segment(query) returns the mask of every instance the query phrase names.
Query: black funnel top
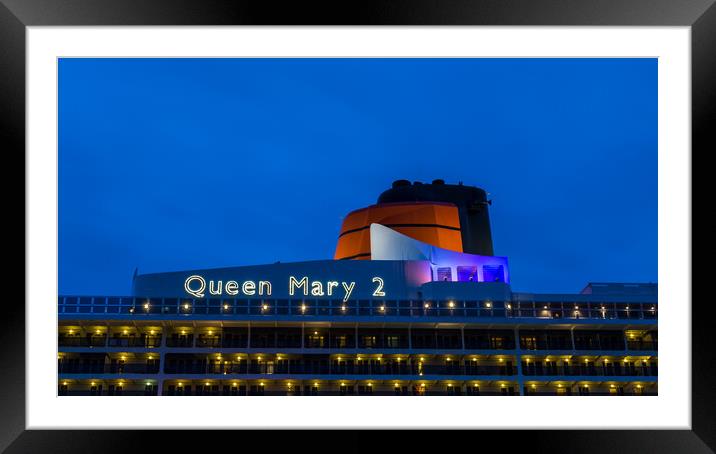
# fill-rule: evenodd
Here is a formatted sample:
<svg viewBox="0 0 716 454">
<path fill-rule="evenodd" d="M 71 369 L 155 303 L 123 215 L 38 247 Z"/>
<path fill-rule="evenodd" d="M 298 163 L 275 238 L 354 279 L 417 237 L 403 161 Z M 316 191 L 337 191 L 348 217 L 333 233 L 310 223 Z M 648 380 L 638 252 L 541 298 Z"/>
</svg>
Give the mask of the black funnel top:
<svg viewBox="0 0 716 454">
<path fill-rule="evenodd" d="M 396 180 L 393 184 L 391 189 L 385 191 L 378 197 L 378 203 L 415 202 L 438 202 L 451 203 L 457 206 L 460 220 L 463 251 L 467 253 L 483 255 L 493 255 L 493 248 L 488 210 L 488 206 L 491 202 L 487 200 L 487 195 L 484 190 L 473 186 L 464 186 L 461 181 L 458 185 L 447 184 L 442 180 L 435 180 L 431 183 L 424 183 L 412 184 L 407 180 Z"/>
</svg>

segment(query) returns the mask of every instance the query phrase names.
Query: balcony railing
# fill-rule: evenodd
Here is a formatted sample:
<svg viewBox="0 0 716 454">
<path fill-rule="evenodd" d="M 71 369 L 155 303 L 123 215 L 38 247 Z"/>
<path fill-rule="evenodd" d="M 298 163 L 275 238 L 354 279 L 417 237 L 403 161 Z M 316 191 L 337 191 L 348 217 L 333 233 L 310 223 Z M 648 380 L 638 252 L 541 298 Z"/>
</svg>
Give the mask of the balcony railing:
<svg viewBox="0 0 716 454">
<path fill-rule="evenodd" d="M 79 390 L 72 390 L 68 391 L 59 391 L 57 395 L 62 396 L 130 396 L 150 396 L 157 395 L 156 391 L 128 390 L 116 390 L 112 391 L 106 390 L 101 391 Z"/>
<path fill-rule="evenodd" d="M 416 300 L 354 300 L 346 302 L 339 300 L 287 299 L 205 299 L 173 298 L 61 296 L 58 300 L 58 314 L 75 316 L 83 314 L 110 318 L 114 315 L 141 318 L 151 316 L 189 317 L 196 315 L 211 315 L 219 318 L 237 316 L 260 316 L 264 317 L 285 316 L 308 318 L 321 316 L 340 317 L 424 317 L 467 318 L 516 318 L 577 320 L 582 319 L 611 320 L 657 320 L 657 303 L 570 302 L 548 303 L 531 301 L 443 300 L 438 301 Z"/>
<path fill-rule="evenodd" d="M 152 337 L 113 337 L 109 339 L 109 347 L 129 347 L 152 348 L 161 347 L 161 336 L 154 336 Z"/>
<path fill-rule="evenodd" d="M 630 350 L 637 350 L 656 351 L 658 348 L 657 341 L 651 341 L 631 340 L 627 340 L 627 348 Z"/>
<path fill-rule="evenodd" d="M 190 364 L 186 365 L 165 365 L 165 374 L 227 374 L 271 375 L 275 374 L 296 375 L 333 375 L 338 376 L 361 375 L 409 375 L 413 376 L 442 375 L 485 376 L 491 375 L 510 376 L 517 374 L 517 368 L 513 366 L 451 366 L 429 365 L 420 366 L 408 365 L 404 366 L 386 365 L 340 365 L 330 367 L 326 365 L 287 365 L 249 364 L 219 364 L 215 365 Z"/>
<path fill-rule="evenodd" d="M 58 372 L 61 374 L 155 374 L 159 372 L 159 365 L 152 365 L 132 363 L 124 364 L 58 364 Z"/>
<path fill-rule="evenodd" d="M 522 367 L 522 374 L 525 376 L 645 376 L 654 377 L 658 375 L 657 371 L 655 367 L 643 367 L 635 366 L 615 367 L 611 366 L 607 367 L 597 366 L 572 365 L 570 366 L 546 367 L 542 368 L 528 367 Z"/>
<path fill-rule="evenodd" d="M 138 337 L 111 337 L 108 341 L 106 336 L 70 336 L 60 335 L 58 338 L 58 346 L 63 347 L 130 347 L 153 348 L 161 346 L 161 337 L 157 336 L 147 337 L 142 336 Z"/>
<path fill-rule="evenodd" d="M 62 335 L 58 337 L 58 345 L 62 347 L 106 347 L 106 336 L 79 337 L 81 336 L 62 336 Z"/>
</svg>

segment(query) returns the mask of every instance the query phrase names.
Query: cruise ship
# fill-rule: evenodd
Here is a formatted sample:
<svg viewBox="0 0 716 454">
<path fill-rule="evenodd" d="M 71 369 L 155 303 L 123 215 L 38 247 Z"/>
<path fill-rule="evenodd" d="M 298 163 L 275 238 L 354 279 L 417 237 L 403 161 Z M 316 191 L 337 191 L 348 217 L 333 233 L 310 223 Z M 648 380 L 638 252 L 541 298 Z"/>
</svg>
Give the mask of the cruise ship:
<svg viewBox="0 0 716 454">
<path fill-rule="evenodd" d="M 333 259 L 144 274 L 133 273 L 131 295 L 62 295 L 58 296 L 58 396 L 110 395 L 215 396 L 273 395 L 407 395 L 411 396 L 560 395 L 657 395 L 657 283 L 590 283 L 570 294 L 512 292 L 508 257 L 494 255 L 487 192 L 477 187 L 438 180 L 426 183 L 398 180 L 379 196 L 376 204 L 350 212 L 343 220 Z"/>
</svg>

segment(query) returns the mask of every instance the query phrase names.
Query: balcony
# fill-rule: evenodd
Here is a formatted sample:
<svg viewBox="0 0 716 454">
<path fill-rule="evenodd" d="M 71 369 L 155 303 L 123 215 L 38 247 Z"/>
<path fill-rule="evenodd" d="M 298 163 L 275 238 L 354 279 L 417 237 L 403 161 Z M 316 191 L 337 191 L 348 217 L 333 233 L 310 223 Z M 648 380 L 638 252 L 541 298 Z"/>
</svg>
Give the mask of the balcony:
<svg viewBox="0 0 716 454">
<path fill-rule="evenodd" d="M 86 337 L 74 336 L 66 336 L 60 335 L 58 338 L 58 345 L 61 347 L 106 347 L 106 336 L 91 336 Z"/>
<path fill-rule="evenodd" d="M 478 301 L 462 300 L 438 301 L 416 300 L 356 300 L 345 302 L 341 300 L 285 299 L 215 299 L 60 296 L 58 300 L 58 312 L 61 317 L 106 319 L 116 317 L 137 319 L 160 318 L 183 319 L 198 315 L 218 320 L 240 316 L 272 318 L 278 316 L 303 319 L 322 317 L 338 318 L 347 317 L 360 317 L 383 318 L 389 317 L 426 318 L 470 318 L 501 319 L 530 318 L 534 319 L 593 320 L 656 321 L 658 312 L 655 302 L 635 303 L 606 303 L 586 302 L 570 303 L 566 302 L 548 303 L 529 301 Z"/>
<path fill-rule="evenodd" d="M 123 364 L 73 364 L 58 364 L 58 370 L 59 374 L 91 374 L 95 375 L 100 374 L 155 374 L 159 372 L 159 368 L 158 364 L 129 363 Z"/>
<path fill-rule="evenodd" d="M 86 390 L 72 390 L 68 391 L 59 391 L 58 396 L 153 396 L 157 395 L 156 390 L 152 391 L 132 390 L 96 391 Z"/>
<path fill-rule="evenodd" d="M 658 350 L 658 341 L 628 340 L 627 343 L 627 347 L 629 350 L 642 351 L 654 351 Z"/>
<path fill-rule="evenodd" d="M 226 375 L 233 374 L 266 375 L 280 374 L 285 375 L 331 375 L 343 377 L 353 375 L 414 376 L 445 375 L 476 376 L 509 376 L 516 375 L 518 369 L 513 366 L 468 366 L 458 365 L 452 366 L 430 365 L 394 365 L 362 364 L 344 365 L 308 364 L 288 365 L 235 363 L 210 365 L 198 364 L 177 364 L 165 366 L 165 373 L 170 374 Z"/>
<path fill-rule="evenodd" d="M 585 365 L 556 366 L 546 367 L 534 367 L 531 365 L 528 367 L 523 366 L 522 373 L 525 376 L 598 376 L 602 377 L 623 376 L 633 377 L 634 376 L 655 377 L 658 375 L 656 367 L 641 367 L 633 366 L 615 367 L 611 364 L 606 367 L 601 366 Z"/>
<path fill-rule="evenodd" d="M 161 346 L 161 336 L 146 337 L 142 336 L 143 337 L 113 337 L 109 339 L 109 347 L 124 347 L 147 348 L 156 348 Z"/>
</svg>

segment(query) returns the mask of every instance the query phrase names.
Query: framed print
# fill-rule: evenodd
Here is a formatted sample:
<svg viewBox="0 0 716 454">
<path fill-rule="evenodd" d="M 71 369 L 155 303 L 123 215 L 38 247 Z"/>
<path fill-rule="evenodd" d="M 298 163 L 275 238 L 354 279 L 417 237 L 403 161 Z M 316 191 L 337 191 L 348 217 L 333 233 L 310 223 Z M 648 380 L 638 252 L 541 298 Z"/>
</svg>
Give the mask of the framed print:
<svg viewBox="0 0 716 454">
<path fill-rule="evenodd" d="M 550 429 L 519 431 L 511 444 L 563 451 L 601 452 L 616 444 L 630 450 L 712 452 L 715 443 L 708 324 L 713 308 L 692 294 L 692 179 L 692 150 L 711 149 L 716 9 L 708 2 L 679 5 L 574 3 L 562 9 L 530 3 L 506 7 L 492 3 L 363 5 L 351 16 L 312 7 L 265 10 L 249 3 L 210 5 L 147 3 L 131 13 L 92 3 L 7 3 L 3 8 L 3 95 L 8 149 L 25 158 L 25 312 L 18 303 L 8 309 L 4 416 L 7 452 L 42 451 L 67 442 L 83 450 L 122 449 L 121 432 L 96 429 L 481 429 L 478 433 L 504 443 L 503 429 Z M 176 430 L 168 437 L 142 436 L 151 450 L 198 436 L 196 432 Z M 311 443 L 304 431 L 274 443 Z M 360 445 L 361 432 L 342 436 Z"/>
</svg>

